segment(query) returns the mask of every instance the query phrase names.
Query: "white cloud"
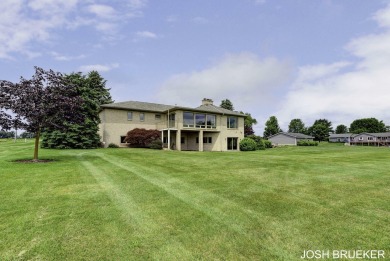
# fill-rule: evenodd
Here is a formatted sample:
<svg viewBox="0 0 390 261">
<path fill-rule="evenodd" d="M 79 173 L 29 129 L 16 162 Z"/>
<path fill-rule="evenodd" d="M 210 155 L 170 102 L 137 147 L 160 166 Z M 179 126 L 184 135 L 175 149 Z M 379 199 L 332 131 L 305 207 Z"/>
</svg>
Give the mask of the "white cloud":
<svg viewBox="0 0 390 261">
<path fill-rule="evenodd" d="M 89 12 L 95 14 L 97 17 L 105 19 L 112 19 L 116 17 L 117 15 L 117 13 L 113 7 L 106 5 L 97 4 L 93 4 L 89 6 L 87 8 Z"/>
<path fill-rule="evenodd" d="M 55 1 L 51 0 L 2 0 L 1 4 L 2 12 L 2 17 L 0 20 L 0 59 L 12 59 L 14 54 L 23 54 L 29 57 L 34 57 L 41 54 L 32 48 L 36 43 L 43 44 L 60 39 L 55 31 L 66 29 L 75 30 L 81 26 L 94 27 L 98 32 L 103 32 L 102 39 L 113 36 L 124 22 L 134 16 L 142 8 L 146 6 L 147 1 L 141 0 L 129 0 L 125 3 L 120 1 L 113 4 L 107 5 L 99 4 L 100 1 L 94 0 L 83 1 L 79 0 Z"/>
<path fill-rule="evenodd" d="M 68 61 L 82 59 L 86 57 L 85 55 L 71 56 L 63 55 L 59 53 L 55 52 L 50 52 L 50 54 L 55 60 L 62 61 Z"/>
<path fill-rule="evenodd" d="M 112 64 L 104 65 L 100 64 L 88 65 L 84 65 L 79 67 L 79 71 L 84 72 L 96 71 L 101 72 L 107 72 L 119 67 L 119 65 L 118 63 L 114 63 Z"/>
<path fill-rule="evenodd" d="M 254 106 L 263 107 L 264 103 L 268 103 L 272 97 L 271 93 L 278 91 L 281 86 L 286 82 L 290 75 L 291 69 L 289 63 L 272 58 L 260 59 L 255 55 L 250 53 L 243 53 L 228 55 L 218 62 L 210 67 L 200 71 L 193 72 L 174 75 L 164 83 L 157 94 L 160 101 L 170 104 L 190 105 L 193 106 L 199 105 L 201 99 L 205 97 L 214 99 L 215 101 L 229 98 L 234 104 L 237 109 L 242 110 L 249 107 Z"/>
<path fill-rule="evenodd" d="M 385 28 L 384 32 L 365 36 L 350 40 L 345 49 L 358 60 L 354 62 L 338 62 L 327 65 L 314 65 L 301 67 L 296 80 L 292 85 L 283 102 L 280 109 L 276 114 L 281 122 L 286 126 L 292 118 L 301 118 L 310 126 L 316 118 L 327 118 L 334 123 L 334 127 L 339 124 L 349 125 L 354 119 L 368 117 L 375 117 L 390 125 L 390 96 L 389 92 L 390 80 L 390 21 L 389 16 L 384 14 L 390 14 L 390 5 L 376 13 L 374 17 L 378 24 Z"/>
<path fill-rule="evenodd" d="M 149 31 L 139 31 L 141 32 L 137 32 L 136 35 L 139 38 L 146 38 L 153 39 L 158 38 L 157 34 L 154 33 Z"/>
</svg>

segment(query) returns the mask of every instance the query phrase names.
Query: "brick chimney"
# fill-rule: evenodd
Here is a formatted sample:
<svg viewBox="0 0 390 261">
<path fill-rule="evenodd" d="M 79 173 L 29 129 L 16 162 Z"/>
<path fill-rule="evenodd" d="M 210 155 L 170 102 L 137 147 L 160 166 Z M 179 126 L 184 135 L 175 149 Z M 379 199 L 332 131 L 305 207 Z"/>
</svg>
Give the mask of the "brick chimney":
<svg viewBox="0 0 390 261">
<path fill-rule="evenodd" d="M 209 105 L 213 105 L 213 100 L 212 99 L 204 98 L 202 101 L 202 105 L 207 105 L 205 106 Z"/>
</svg>

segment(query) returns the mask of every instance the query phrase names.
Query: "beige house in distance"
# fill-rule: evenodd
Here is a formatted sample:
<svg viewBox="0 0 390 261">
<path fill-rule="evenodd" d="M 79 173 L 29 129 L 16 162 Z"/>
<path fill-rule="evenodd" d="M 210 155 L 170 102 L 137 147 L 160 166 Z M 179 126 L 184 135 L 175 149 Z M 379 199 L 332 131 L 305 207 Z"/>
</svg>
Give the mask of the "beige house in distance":
<svg viewBox="0 0 390 261">
<path fill-rule="evenodd" d="M 239 150 L 239 143 L 244 137 L 244 121 L 245 115 L 241 113 L 221 108 L 214 105 L 212 99 L 203 99 L 202 105 L 196 108 L 191 108 L 176 106 L 134 101 L 122 102 L 102 105 L 102 110 L 100 114 L 101 123 L 99 126 L 99 133 L 103 142 L 107 147 L 111 142 L 122 147 L 126 147 L 124 140 L 128 131 L 137 128 L 152 129 L 161 131 L 161 137 L 165 148 L 174 150 L 187 151 L 235 151 Z"/>
</svg>

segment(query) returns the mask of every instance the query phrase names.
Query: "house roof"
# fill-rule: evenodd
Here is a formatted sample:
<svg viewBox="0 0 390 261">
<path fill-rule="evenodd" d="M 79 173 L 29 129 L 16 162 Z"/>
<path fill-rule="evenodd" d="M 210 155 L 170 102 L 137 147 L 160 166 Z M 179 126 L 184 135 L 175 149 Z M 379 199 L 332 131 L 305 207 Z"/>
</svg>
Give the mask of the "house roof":
<svg viewBox="0 0 390 261">
<path fill-rule="evenodd" d="M 234 115 L 241 116 L 245 116 L 244 114 L 236 111 L 231 111 L 224 108 L 218 107 L 214 105 L 211 104 L 207 105 L 202 105 L 194 109 L 207 112 L 209 112 L 221 114 Z"/>
<path fill-rule="evenodd" d="M 104 108 L 116 109 L 129 110 L 152 111 L 153 112 L 164 112 L 175 107 L 176 106 L 169 105 L 165 105 L 161 104 L 144 102 L 134 101 L 125 101 L 127 102 L 122 102 L 107 104 L 102 105 L 101 107 Z"/>
<path fill-rule="evenodd" d="M 233 115 L 246 117 L 243 113 L 235 112 L 237 111 L 232 111 L 222 108 L 216 106 L 211 104 L 207 105 L 202 105 L 198 107 L 194 108 L 177 106 L 152 103 L 135 101 L 128 101 L 126 102 L 121 102 L 101 105 L 103 106 L 100 107 L 105 108 L 115 109 L 128 110 L 146 111 L 157 112 L 162 112 L 160 113 L 166 112 L 169 110 L 186 110 L 193 111 L 206 112 L 220 114 Z"/>
<path fill-rule="evenodd" d="M 280 133 L 273 135 L 267 138 L 271 138 L 274 137 L 278 135 L 284 135 L 295 138 L 302 139 L 313 139 L 314 137 L 300 133 L 294 133 L 284 132 L 280 132 Z"/>
<path fill-rule="evenodd" d="M 345 133 L 341 134 L 330 134 L 329 138 L 338 138 L 351 137 L 355 135 L 356 134 L 350 133 Z"/>
<path fill-rule="evenodd" d="M 354 137 L 362 135 L 367 135 L 377 137 L 390 137 L 390 132 L 385 132 L 383 133 L 365 133 L 355 134 Z"/>
</svg>

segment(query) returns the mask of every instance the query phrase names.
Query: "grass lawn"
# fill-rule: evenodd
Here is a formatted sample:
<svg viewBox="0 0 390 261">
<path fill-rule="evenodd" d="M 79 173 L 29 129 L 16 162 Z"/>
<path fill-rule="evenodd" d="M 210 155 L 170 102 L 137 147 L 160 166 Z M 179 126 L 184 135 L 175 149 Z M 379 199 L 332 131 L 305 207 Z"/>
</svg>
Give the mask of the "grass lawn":
<svg viewBox="0 0 390 261">
<path fill-rule="evenodd" d="M 0 260 L 299 260 L 304 250 L 385 250 L 386 258 L 390 258 L 390 148 L 356 147 L 323 144 L 317 147 L 291 147 L 271 149 L 265 151 L 232 153 L 159 151 L 136 149 L 61 150 L 40 150 L 40 158 L 56 160 L 48 163 L 17 163 L 13 160 L 33 158 L 33 141 L 24 142 L 0 141 Z"/>
</svg>

